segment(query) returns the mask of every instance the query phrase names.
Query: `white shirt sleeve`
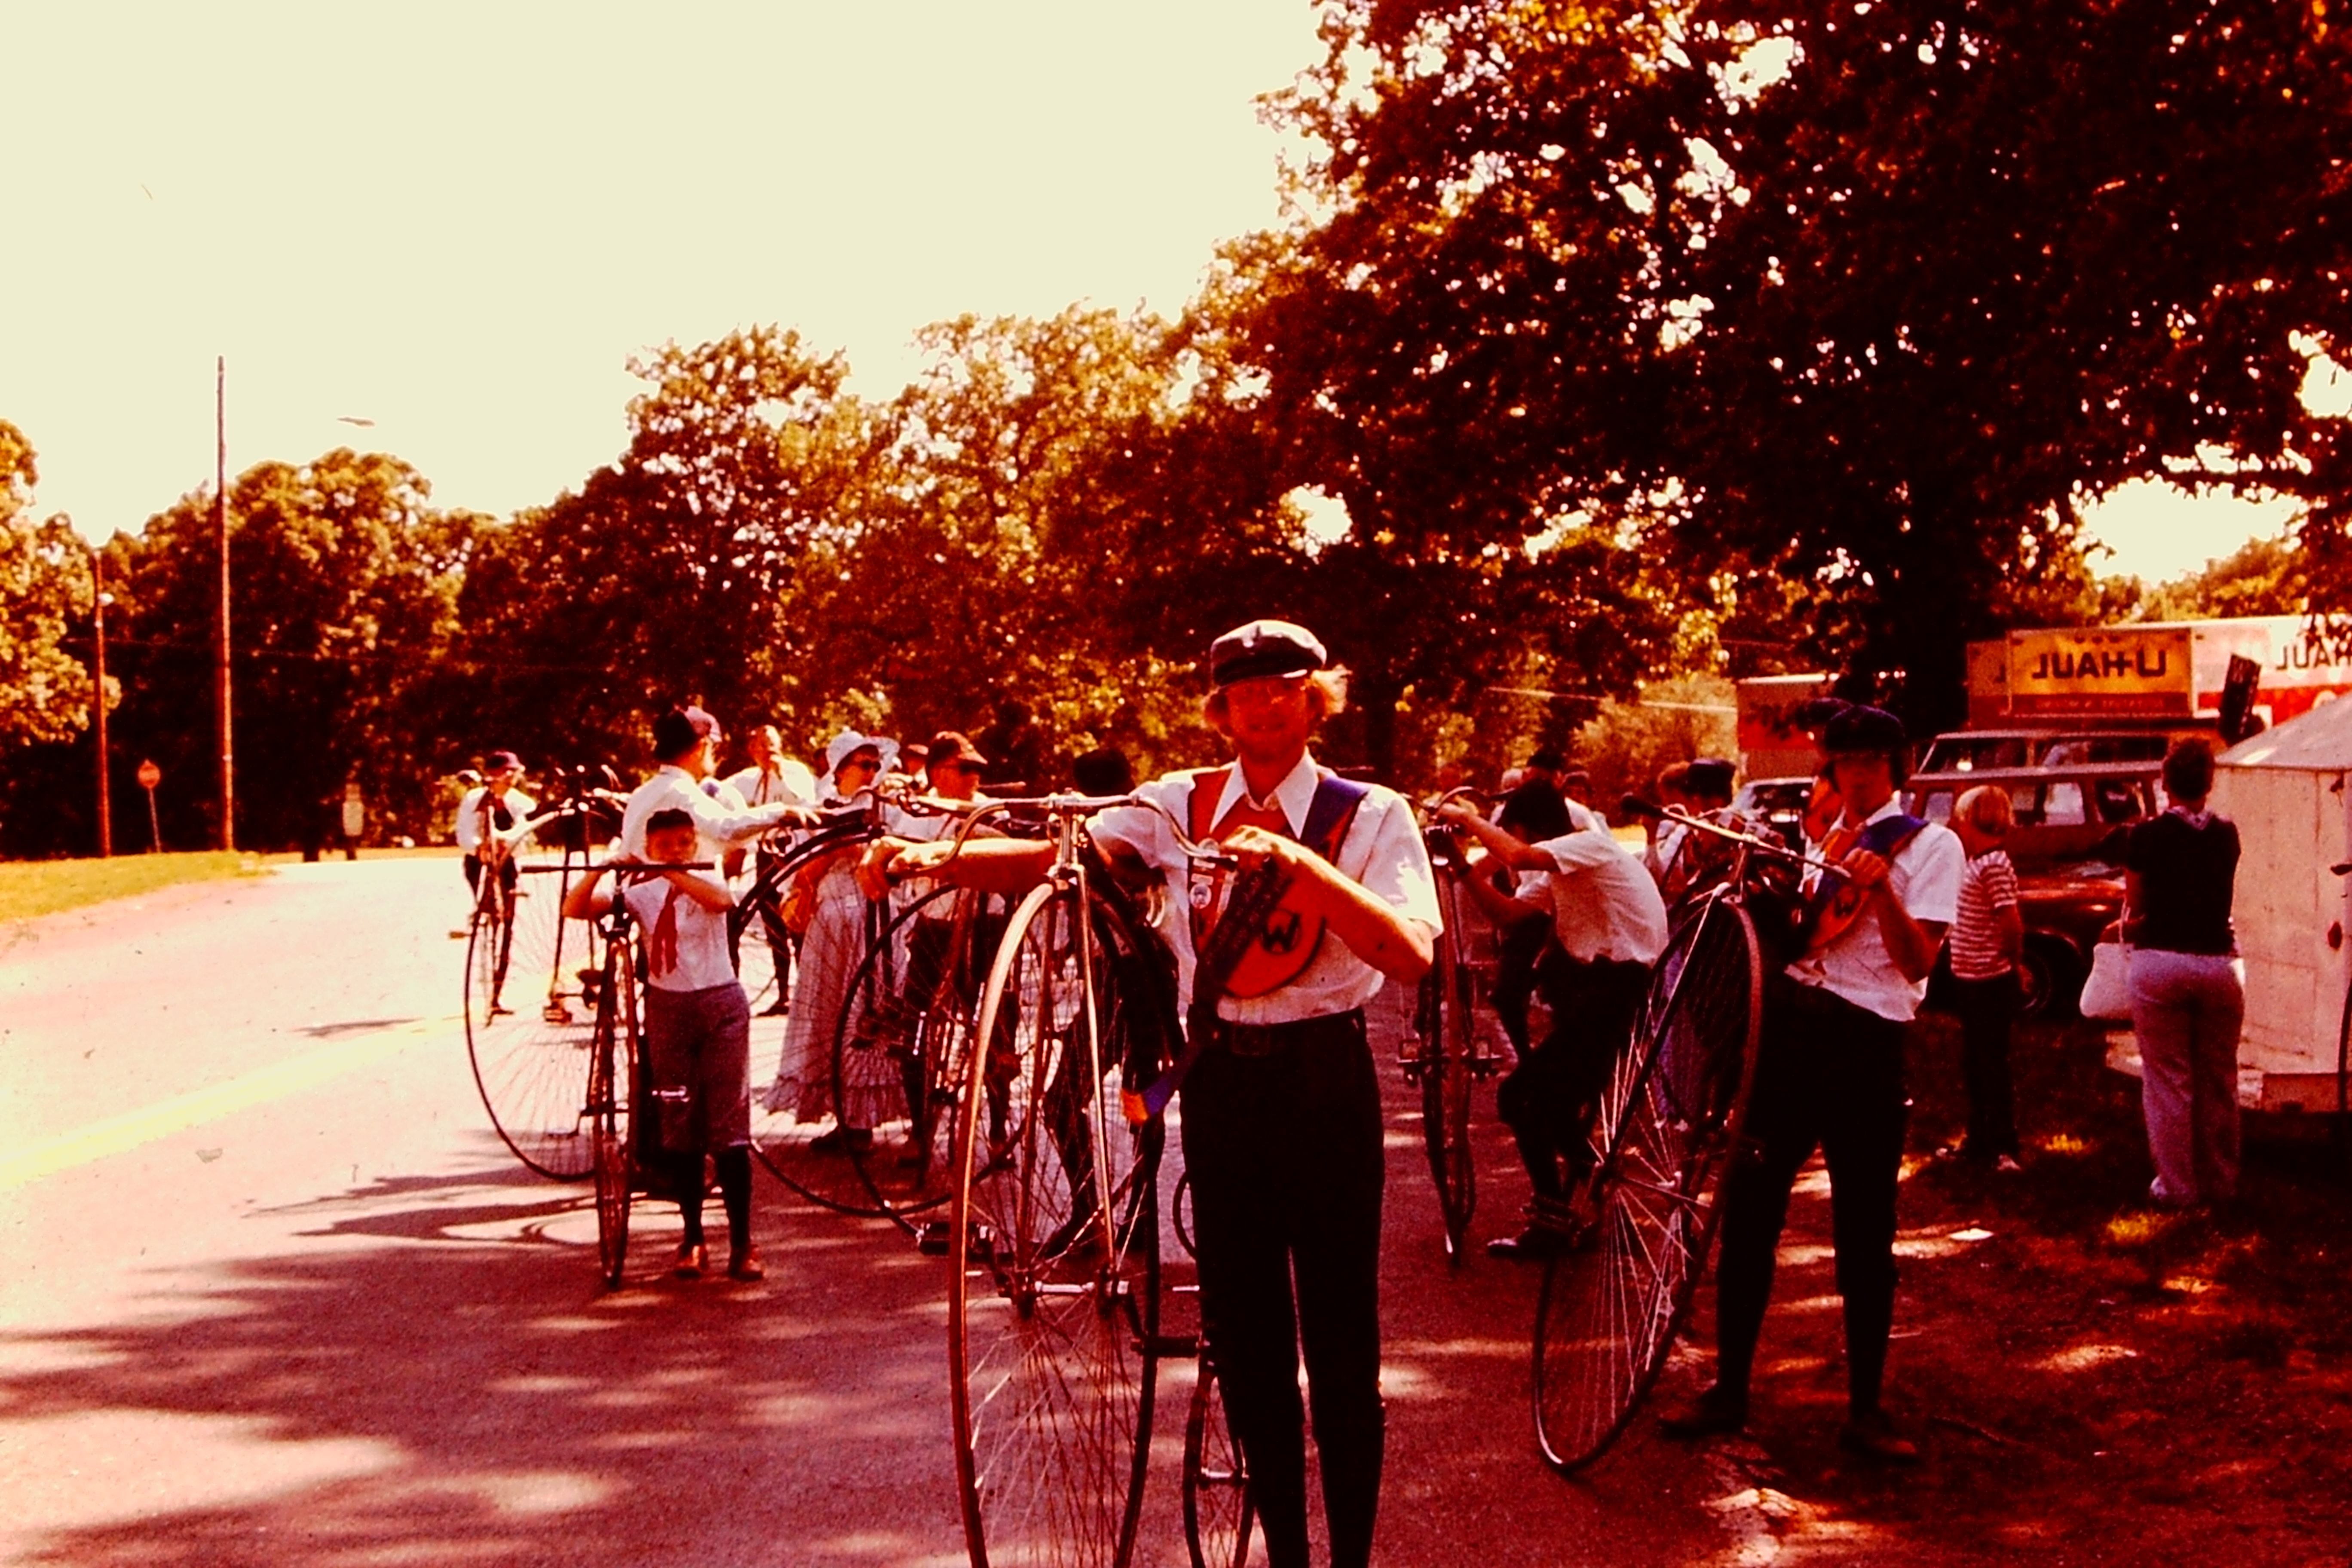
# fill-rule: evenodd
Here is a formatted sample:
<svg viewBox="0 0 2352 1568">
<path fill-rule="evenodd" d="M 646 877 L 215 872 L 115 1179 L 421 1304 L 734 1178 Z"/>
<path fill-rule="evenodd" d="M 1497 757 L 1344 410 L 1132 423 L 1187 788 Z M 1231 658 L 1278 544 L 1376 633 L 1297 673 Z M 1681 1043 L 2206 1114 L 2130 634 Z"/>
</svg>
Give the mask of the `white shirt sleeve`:
<svg viewBox="0 0 2352 1568">
<path fill-rule="evenodd" d="M 455 825 L 455 839 L 457 848 L 470 855 L 478 849 L 479 842 L 480 805 L 486 792 L 484 786 L 476 786 L 464 794 L 457 808 Z"/>
<path fill-rule="evenodd" d="M 1968 866 L 1965 849 L 1957 835 L 1947 827 L 1932 824 L 1922 829 L 1898 857 L 1890 873 L 1897 895 L 1914 921 L 1950 923 L 1957 918 L 1958 898 Z"/>
<path fill-rule="evenodd" d="M 1411 809 L 1402 797 L 1388 790 L 1376 790 L 1359 806 L 1360 819 L 1354 829 L 1370 828 L 1366 859 L 1354 878 L 1366 890 L 1406 918 L 1420 922 L 1433 934 L 1444 929 L 1432 867 Z M 1372 817 L 1368 825 L 1360 819 L 1367 813 Z"/>
</svg>

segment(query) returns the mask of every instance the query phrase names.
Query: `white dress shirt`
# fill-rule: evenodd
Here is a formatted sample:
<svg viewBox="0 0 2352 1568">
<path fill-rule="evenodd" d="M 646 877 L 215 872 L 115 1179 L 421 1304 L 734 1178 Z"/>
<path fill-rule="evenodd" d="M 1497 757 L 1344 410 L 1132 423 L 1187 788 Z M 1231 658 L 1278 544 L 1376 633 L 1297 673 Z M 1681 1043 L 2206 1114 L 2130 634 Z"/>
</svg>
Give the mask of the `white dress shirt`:
<svg viewBox="0 0 2352 1568">
<path fill-rule="evenodd" d="M 1338 847 L 1336 868 L 1398 912 L 1435 932 L 1443 927 L 1432 869 L 1410 808 L 1402 796 L 1381 786 L 1371 786 Z M 1287 984 L 1258 997 L 1221 997 L 1217 1013 L 1228 1022 L 1262 1026 L 1345 1013 L 1368 1004 L 1379 992 L 1385 978 L 1327 929 L 1306 969 Z M 1180 1006 L 1189 1008 L 1195 962 L 1188 909 L 1192 867 L 1165 817 L 1142 806 L 1114 807 L 1090 819 L 1089 831 L 1101 843 L 1124 846 L 1162 875 L 1173 915 L 1168 933 L 1179 963 Z M 1260 806 L 1279 807 L 1294 836 L 1303 831 L 1320 774 L 1311 756 L 1305 756 Z M 1166 807 L 1180 823 L 1190 823 L 1191 774 L 1175 773 L 1139 786 L 1137 795 Z M 1246 795 L 1241 770 L 1232 767 L 1210 822 L 1219 822 Z"/>
<path fill-rule="evenodd" d="M 631 795 L 624 815 L 621 839 L 624 854 L 641 858 L 645 856 L 645 824 L 655 813 L 670 808 L 687 811 L 695 820 L 699 839 L 696 859 L 718 863 L 728 850 L 746 843 L 777 826 L 790 808 L 784 804 L 748 807 L 718 800 L 685 770 L 673 764 L 663 764 Z"/>
<path fill-rule="evenodd" d="M 814 774 L 805 764 L 791 759 L 778 759 L 771 768 L 763 770 L 754 764 L 729 776 L 726 781 L 748 805 L 753 806 L 776 804 L 803 805 L 816 804 L 819 790 Z"/>
<path fill-rule="evenodd" d="M 477 785 L 465 794 L 458 806 L 455 825 L 455 837 L 457 847 L 466 854 L 478 854 L 481 839 L 483 804 L 488 793 L 488 785 Z M 509 788 L 500 802 L 517 824 L 527 820 L 536 809 L 536 802 L 520 790 Z"/>
<path fill-rule="evenodd" d="M 1927 982 L 1906 980 L 1887 951 L 1876 912 L 1867 907 L 1829 943 L 1790 963 L 1786 973 L 1798 983 L 1819 987 L 1892 1021 L 1906 1022 L 1915 1017 L 1927 992 Z M 1954 920 L 1968 858 L 1958 837 L 1945 826 L 1930 824 L 1916 834 L 1890 863 L 1887 883 L 1915 921 L 1949 923 Z M 1866 820 L 1863 826 L 1897 814 L 1899 803 L 1891 799 Z M 1812 871 L 1806 879 L 1806 893 L 1811 894 L 1822 874 Z"/>
<path fill-rule="evenodd" d="M 649 951 L 667 907 L 673 911 L 677 940 L 675 967 L 665 971 L 649 964 L 648 981 L 655 988 L 674 992 L 698 991 L 739 983 L 729 946 L 729 921 L 726 910 L 709 908 L 662 877 L 624 878 L 623 897 Z M 715 873 L 688 873 L 696 879 L 724 889 Z"/>
<path fill-rule="evenodd" d="M 1601 960 L 1654 965 L 1667 941 L 1667 914 L 1658 887 L 1641 859 L 1626 848 L 1604 827 L 1580 829 L 1535 846 L 1551 858 L 1552 868 L 1517 894 L 1524 901 L 1548 907 L 1560 948 L 1570 957 L 1585 963 Z"/>
</svg>

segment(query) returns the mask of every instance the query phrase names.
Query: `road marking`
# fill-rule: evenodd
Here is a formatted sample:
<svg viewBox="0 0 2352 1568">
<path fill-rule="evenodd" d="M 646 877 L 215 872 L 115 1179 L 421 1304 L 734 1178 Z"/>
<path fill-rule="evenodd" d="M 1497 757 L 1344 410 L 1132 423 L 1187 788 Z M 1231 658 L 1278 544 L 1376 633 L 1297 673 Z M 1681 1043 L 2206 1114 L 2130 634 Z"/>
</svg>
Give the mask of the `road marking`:
<svg viewBox="0 0 2352 1568">
<path fill-rule="evenodd" d="M 312 1089 L 396 1052 L 419 1038 L 442 1031 L 460 1020 L 456 1015 L 408 1024 L 341 1040 L 216 1085 L 96 1122 L 0 1157 L 0 1192 L 67 1169 L 123 1152 L 245 1110 Z"/>
</svg>

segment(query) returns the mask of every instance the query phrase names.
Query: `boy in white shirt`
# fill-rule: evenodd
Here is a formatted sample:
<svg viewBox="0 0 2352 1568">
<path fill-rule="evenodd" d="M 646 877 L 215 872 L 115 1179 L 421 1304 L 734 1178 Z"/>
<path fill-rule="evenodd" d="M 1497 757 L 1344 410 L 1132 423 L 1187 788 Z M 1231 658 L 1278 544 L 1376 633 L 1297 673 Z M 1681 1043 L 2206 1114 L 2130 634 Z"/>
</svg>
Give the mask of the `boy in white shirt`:
<svg viewBox="0 0 2352 1568">
<path fill-rule="evenodd" d="M 656 1148 L 679 1204 L 685 1231 L 673 1270 L 678 1278 L 698 1278 L 705 1271 L 702 1160 L 709 1152 L 717 1170 L 730 1235 L 729 1277 L 740 1280 L 761 1279 L 765 1273 L 751 1237 L 751 1169 L 749 1100 L 749 1005 L 730 955 L 728 918 L 734 900 L 723 877 L 712 869 L 670 869 L 633 877 L 620 892 L 644 937 L 649 984 L 644 994 L 645 1073 L 656 1121 L 655 1139 L 636 1138 L 639 1149 Z M 643 826 L 647 864 L 674 867 L 694 861 L 699 832 L 694 815 L 680 807 L 652 812 Z M 600 890 L 601 866 L 567 896 L 566 916 L 586 920 L 611 909 L 614 894 Z"/>
</svg>

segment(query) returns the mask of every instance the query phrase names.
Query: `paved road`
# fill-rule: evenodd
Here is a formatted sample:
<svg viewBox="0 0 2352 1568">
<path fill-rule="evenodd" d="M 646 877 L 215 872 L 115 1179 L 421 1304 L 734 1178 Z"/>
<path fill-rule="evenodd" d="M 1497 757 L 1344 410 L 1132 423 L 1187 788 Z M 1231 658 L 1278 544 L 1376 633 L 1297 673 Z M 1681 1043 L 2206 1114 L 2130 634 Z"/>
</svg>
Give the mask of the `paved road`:
<svg viewBox="0 0 2352 1568">
<path fill-rule="evenodd" d="M 446 935 L 462 904 L 454 863 L 433 858 L 299 867 L 0 931 L 0 1562 L 32 1563 L 955 1563 L 962 1561 L 946 1428 L 940 1266 L 906 1248 L 894 1228 L 812 1211 L 760 1175 L 763 1286 L 644 1280 L 613 1296 L 593 1288 L 593 1223 L 581 1190 L 530 1178 L 491 1134 L 475 1097 L 455 1012 L 461 947 Z M 1484 1258 L 1447 1272 L 1411 1104 L 1393 1084 L 1384 1309 L 1391 1437 L 1381 1551 L 1388 1563 L 1673 1563 L 1738 1560 L 1740 1515 L 1709 1507 L 1738 1487 L 1715 1460 L 1636 1436 L 1587 1481 L 1559 1482 L 1534 1460 L 1525 1416 L 1525 1342 L 1533 1279 Z M 1175 1480 L 1181 1418 L 1165 1418 L 1155 1451 L 1143 1561 L 1182 1562 Z M 1504 1223 L 1517 1198 L 1500 1142 L 1489 1136 L 1486 1221 Z M 637 1255 L 649 1262 L 674 1244 L 675 1223 L 653 1218 Z M 1181 1367 L 1163 1382 L 1163 1408 L 1181 1409 Z"/>
</svg>

